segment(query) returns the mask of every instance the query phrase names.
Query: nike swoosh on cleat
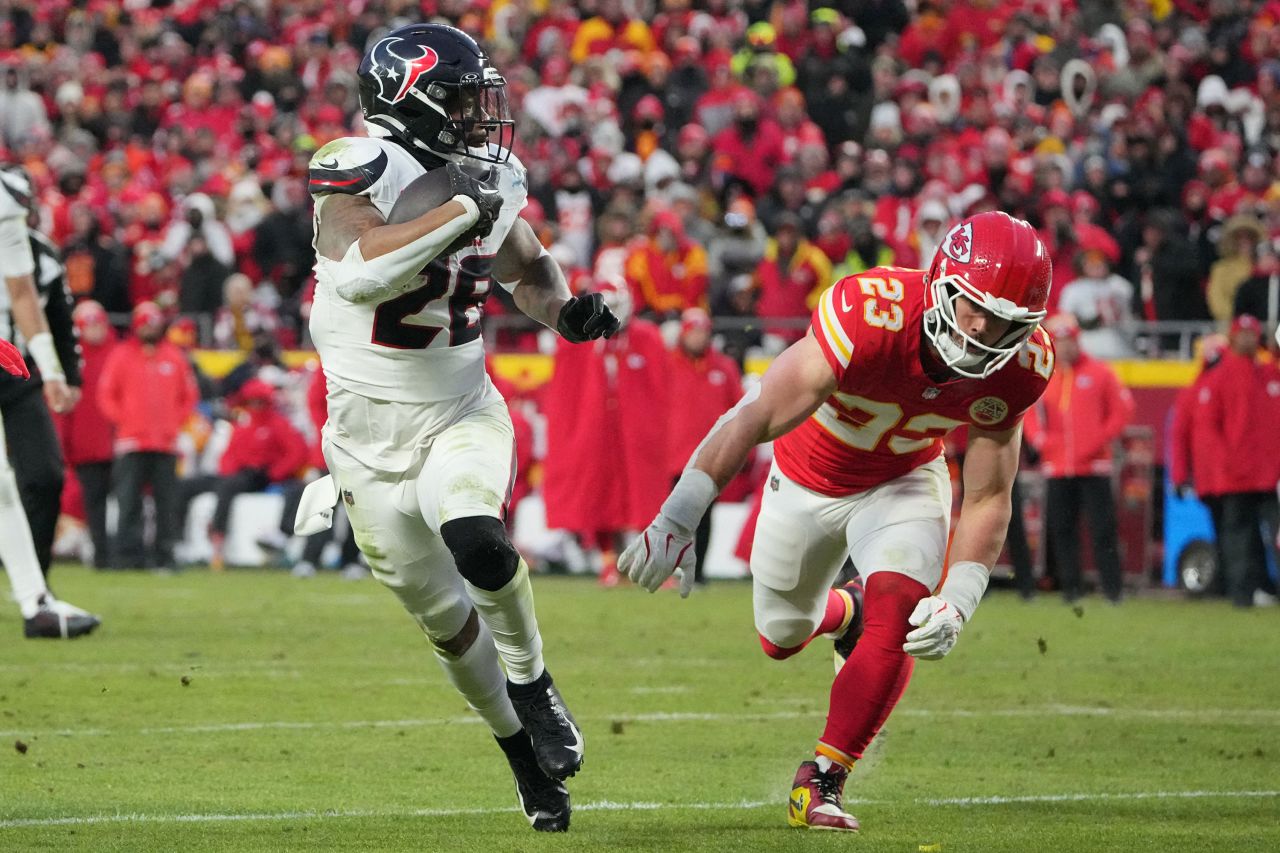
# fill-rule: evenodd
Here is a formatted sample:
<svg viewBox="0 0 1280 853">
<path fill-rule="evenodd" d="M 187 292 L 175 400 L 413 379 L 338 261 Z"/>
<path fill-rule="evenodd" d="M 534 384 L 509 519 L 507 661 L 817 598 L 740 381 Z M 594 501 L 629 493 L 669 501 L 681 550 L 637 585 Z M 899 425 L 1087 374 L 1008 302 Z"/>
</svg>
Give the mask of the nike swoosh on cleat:
<svg viewBox="0 0 1280 853">
<path fill-rule="evenodd" d="M 566 747 L 577 754 L 577 755 L 582 756 L 584 752 L 584 742 L 581 736 L 580 732 L 576 726 L 571 724 L 570 727 L 573 731 L 575 740 L 574 744 L 568 745 Z"/>
</svg>

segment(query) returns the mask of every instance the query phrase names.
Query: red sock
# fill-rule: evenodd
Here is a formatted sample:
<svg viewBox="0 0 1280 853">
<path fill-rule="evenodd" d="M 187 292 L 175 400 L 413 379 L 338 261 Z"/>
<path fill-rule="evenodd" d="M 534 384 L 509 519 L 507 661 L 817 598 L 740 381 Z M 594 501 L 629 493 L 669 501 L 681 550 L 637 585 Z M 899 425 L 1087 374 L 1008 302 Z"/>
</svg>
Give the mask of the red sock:
<svg viewBox="0 0 1280 853">
<path fill-rule="evenodd" d="M 872 574 L 866 584 L 864 599 L 864 632 L 832 686 L 827 724 L 820 742 L 820 752 L 844 764 L 860 758 L 904 692 L 915 661 L 901 649 L 910 628 L 908 618 L 918 602 L 930 593 L 924 585 L 902 574 L 885 571 Z"/>
<path fill-rule="evenodd" d="M 837 630 L 848 616 L 849 602 L 845 595 L 833 589 L 828 592 L 824 615 L 815 631 L 804 643 L 792 648 L 783 648 L 766 639 L 763 635 L 759 636 L 762 647 L 769 657 L 780 660 L 786 659 L 804 649 L 814 638 Z"/>
<path fill-rule="evenodd" d="M 840 593 L 836 589 L 832 589 L 828 593 L 824 616 L 811 638 L 823 635 L 837 630 L 849 615 L 849 601 L 845 594 Z"/>
</svg>

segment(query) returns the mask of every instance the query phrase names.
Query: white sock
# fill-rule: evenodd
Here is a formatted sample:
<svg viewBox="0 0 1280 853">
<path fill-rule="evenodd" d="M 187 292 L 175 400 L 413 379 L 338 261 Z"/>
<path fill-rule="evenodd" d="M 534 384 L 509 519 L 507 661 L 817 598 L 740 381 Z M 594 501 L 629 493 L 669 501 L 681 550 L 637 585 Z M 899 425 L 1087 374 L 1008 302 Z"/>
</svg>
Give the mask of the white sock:
<svg viewBox="0 0 1280 853">
<path fill-rule="evenodd" d="M 826 773 L 834 766 L 835 762 L 830 758 L 824 755 L 819 755 L 814 758 L 820 772 Z"/>
<path fill-rule="evenodd" d="M 3 563 L 11 585 L 13 596 L 19 606 L 24 619 L 34 617 L 38 611 L 40 597 L 49 592 L 39 565 L 27 518 L 21 502 L 13 469 L 9 467 L 6 460 L 0 459 L 0 532 L 0 559 Z"/>
<path fill-rule="evenodd" d="M 506 669 L 507 678 L 518 684 L 530 683 L 540 677 L 545 668 L 542 655 L 542 642 L 534 609 L 534 600 L 526 562 L 521 558 L 516 574 L 507 585 L 496 591 L 486 591 L 467 582 L 467 590 L 477 610 L 492 633 L 495 647 Z"/>
<path fill-rule="evenodd" d="M 492 636 L 482 620 L 476 639 L 462 657 L 454 657 L 435 648 L 435 655 L 450 682 L 498 737 L 507 737 L 522 729 L 506 691 L 505 677 L 499 663 Z"/>
</svg>

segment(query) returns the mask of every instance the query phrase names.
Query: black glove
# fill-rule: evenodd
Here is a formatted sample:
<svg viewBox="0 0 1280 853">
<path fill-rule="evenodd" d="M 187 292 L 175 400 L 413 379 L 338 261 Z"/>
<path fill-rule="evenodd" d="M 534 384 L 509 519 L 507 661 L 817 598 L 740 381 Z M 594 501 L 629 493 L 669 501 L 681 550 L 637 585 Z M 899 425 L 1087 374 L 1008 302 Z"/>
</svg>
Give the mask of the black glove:
<svg viewBox="0 0 1280 853">
<path fill-rule="evenodd" d="M 580 343 L 602 337 L 607 338 L 612 337 L 619 329 L 621 323 L 605 303 L 602 295 L 598 293 L 590 293 L 583 296 L 571 298 L 560 310 L 557 321 L 557 330 L 564 339 L 572 343 Z"/>
<path fill-rule="evenodd" d="M 1194 487 L 1188 483 L 1184 483 L 1177 486 L 1176 487 L 1177 496 L 1183 500 L 1191 500 L 1196 499 L 1197 496 Z"/>
<path fill-rule="evenodd" d="M 490 168 L 485 175 L 478 177 L 466 171 L 458 163 L 450 162 L 445 167 L 450 183 L 451 196 L 462 195 L 474 201 L 479 210 L 479 217 L 473 227 L 466 234 L 468 244 L 473 239 L 482 239 L 490 233 L 503 205 L 503 200 L 498 189 L 498 172 Z"/>
</svg>

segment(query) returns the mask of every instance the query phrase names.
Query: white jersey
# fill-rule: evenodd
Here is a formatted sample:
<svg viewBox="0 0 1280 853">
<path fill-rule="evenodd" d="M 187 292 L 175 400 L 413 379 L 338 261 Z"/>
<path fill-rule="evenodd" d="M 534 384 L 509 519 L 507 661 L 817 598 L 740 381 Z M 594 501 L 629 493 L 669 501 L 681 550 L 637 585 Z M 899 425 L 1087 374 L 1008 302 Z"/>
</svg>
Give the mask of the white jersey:
<svg viewBox="0 0 1280 853">
<path fill-rule="evenodd" d="M 332 394 L 336 388 L 374 400 L 410 403 L 428 403 L 456 399 L 485 384 L 484 349 L 479 330 L 483 304 L 493 286 L 491 275 L 493 259 L 527 200 L 526 172 L 514 154 L 506 164 L 495 164 L 504 203 L 490 234 L 480 243 L 430 261 L 422 272 L 419 286 L 380 301 L 355 304 L 336 294 L 336 279 L 342 265 L 317 255 L 317 284 L 309 327 Z M 340 193 L 368 196 L 385 218 L 405 188 L 428 170 L 401 146 L 389 140 L 349 136 L 326 144 L 315 154 L 310 164 L 310 191 L 316 198 L 316 223 L 326 195 Z"/>
</svg>

